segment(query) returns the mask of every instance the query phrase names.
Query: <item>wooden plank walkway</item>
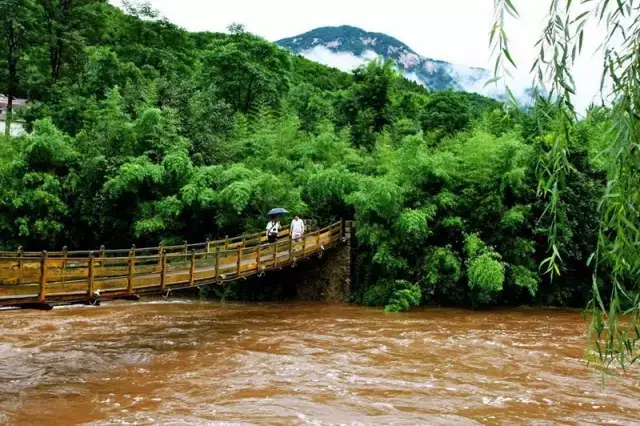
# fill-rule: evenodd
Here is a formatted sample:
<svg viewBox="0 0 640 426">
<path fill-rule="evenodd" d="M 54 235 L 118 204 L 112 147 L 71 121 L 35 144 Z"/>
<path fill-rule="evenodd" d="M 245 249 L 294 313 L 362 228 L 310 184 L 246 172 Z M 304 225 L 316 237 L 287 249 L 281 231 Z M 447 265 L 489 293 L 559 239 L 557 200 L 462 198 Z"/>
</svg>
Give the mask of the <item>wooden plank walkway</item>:
<svg viewBox="0 0 640 426">
<path fill-rule="evenodd" d="M 288 231 L 282 232 L 277 242 L 268 244 L 263 233 L 195 244 L 164 247 L 132 248 L 128 250 L 71 251 L 51 252 L 0 252 L 0 306 L 18 306 L 74 302 L 81 303 L 94 302 L 99 299 L 132 298 L 145 294 L 160 293 L 203 285 L 219 284 L 291 265 L 317 254 L 340 243 L 344 235 L 344 222 L 337 222 L 327 227 L 307 234 L 297 242 L 289 238 Z"/>
</svg>

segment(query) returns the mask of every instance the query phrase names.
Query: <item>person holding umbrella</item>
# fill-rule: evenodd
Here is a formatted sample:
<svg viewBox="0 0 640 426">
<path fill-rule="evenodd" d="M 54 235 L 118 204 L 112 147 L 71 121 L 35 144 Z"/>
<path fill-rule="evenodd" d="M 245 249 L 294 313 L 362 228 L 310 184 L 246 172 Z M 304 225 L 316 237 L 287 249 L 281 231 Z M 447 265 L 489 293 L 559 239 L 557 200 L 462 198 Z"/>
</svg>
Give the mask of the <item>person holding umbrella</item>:
<svg viewBox="0 0 640 426">
<path fill-rule="evenodd" d="M 279 215 L 288 213 L 288 211 L 282 208 L 276 208 L 269 211 L 267 215 L 271 217 L 271 219 L 268 223 L 266 227 L 266 236 L 269 243 L 275 243 L 277 240 L 279 231 L 281 227 L 278 218 Z"/>
</svg>

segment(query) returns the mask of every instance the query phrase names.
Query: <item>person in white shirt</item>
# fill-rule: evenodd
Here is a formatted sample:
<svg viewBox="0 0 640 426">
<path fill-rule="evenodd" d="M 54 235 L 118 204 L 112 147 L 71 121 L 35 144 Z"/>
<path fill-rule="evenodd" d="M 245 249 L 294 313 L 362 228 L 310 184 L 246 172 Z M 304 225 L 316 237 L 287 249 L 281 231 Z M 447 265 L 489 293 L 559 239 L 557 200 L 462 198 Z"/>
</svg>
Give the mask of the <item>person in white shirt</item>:
<svg viewBox="0 0 640 426">
<path fill-rule="evenodd" d="M 305 230 L 305 226 L 303 220 L 299 218 L 300 217 L 296 215 L 292 221 L 291 224 L 290 229 L 290 233 L 291 237 L 295 242 L 299 242 Z"/>
<path fill-rule="evenodd" d="M 266 227 L 266 236 L 268 240 L 269 243 L 273 243 L 277 241 L 278 234 L 281 226 L 276 216 L 272 216 L 271 221 L 269 221 Z"/>
</svg>

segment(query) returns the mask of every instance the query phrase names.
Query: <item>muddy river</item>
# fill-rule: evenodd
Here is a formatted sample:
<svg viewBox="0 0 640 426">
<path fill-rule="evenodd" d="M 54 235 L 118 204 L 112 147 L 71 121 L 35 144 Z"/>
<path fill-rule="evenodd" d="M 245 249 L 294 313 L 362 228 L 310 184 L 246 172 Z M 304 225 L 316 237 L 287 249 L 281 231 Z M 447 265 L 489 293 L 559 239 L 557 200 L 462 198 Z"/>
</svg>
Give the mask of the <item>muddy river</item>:
<svg viewBox="0 0 640 426">
<path fill-rule="evenodd" d="M 252 305 L 179 301 L 145 300 L 108 304 L 98 307 L 61 307 L 49 312 L 25 311 L 0 312 L 0 424 L 22 425 L 223 424 L 392 424 L 405 425 L 432 424 L 640 424 L 640 376 L 609 377 L 603 389 L 601 375 L 586 367 L 584 357 L 586 324 L 580 312 L 530 309 L 478 312 L 447 309 L 428 309 L 405 314 L 390 314 L 354 306 L 314 304 Z"/>
</svg>

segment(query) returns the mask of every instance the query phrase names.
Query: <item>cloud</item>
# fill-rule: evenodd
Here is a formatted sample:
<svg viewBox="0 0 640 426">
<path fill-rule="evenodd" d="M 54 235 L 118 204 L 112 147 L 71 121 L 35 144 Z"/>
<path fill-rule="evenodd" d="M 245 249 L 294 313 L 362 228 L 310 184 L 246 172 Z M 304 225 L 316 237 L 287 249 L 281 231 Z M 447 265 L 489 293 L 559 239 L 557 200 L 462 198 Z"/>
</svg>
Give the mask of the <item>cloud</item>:
<svg viewBox="0 0 640 426">
<path fill-rule="evenodd" d="M 404 75 L 405 78 L 416 83 L 424 85 L 424 84 L 418 75 L 414 72 L 405 72 Z"/>
<path fill-rule="evenodd" d="M 336 68 L 346 72 L 352 71 L 366 62 L 377 58 L 377 54 L 371 50 L 365 50 L 359 57 L 350 52 L 335 52 L 322 45 L 319 45 L 307 50 L 300 52 L 301 55 L 310 60 L 324 64 L 328 66 Z"/>
<path fill-rule="evenodd" d="M 486 84 L 493 76 L 491 72 L 485 69 L 473 68 L 452 64 L 448 67 L 450 73 L 458 83 L 464 91 L 478 93 L 490 97 L 498 99 L 505 99 L 506 95 L 505 82 L 501 81 L 487 85 Z M 514 76 L 508 79 L 507 83 L 510 89 L 520 104 L 525 105 L 529 104 L 531 99 L 530 92 L 532 84 L 532 79 L 530 75 L 516 73 Z"/>
</svg>

